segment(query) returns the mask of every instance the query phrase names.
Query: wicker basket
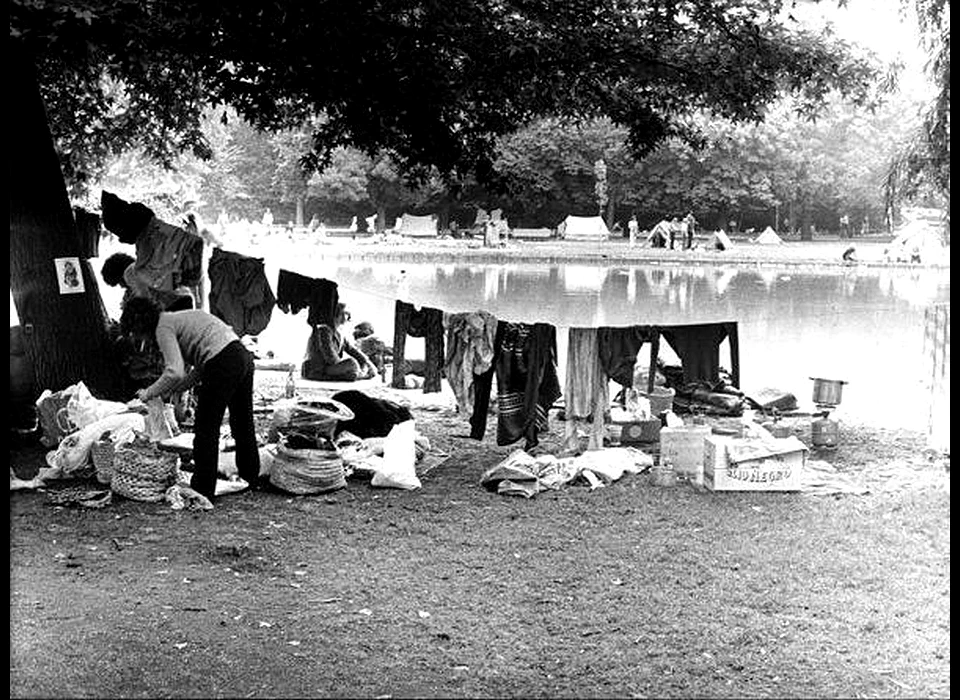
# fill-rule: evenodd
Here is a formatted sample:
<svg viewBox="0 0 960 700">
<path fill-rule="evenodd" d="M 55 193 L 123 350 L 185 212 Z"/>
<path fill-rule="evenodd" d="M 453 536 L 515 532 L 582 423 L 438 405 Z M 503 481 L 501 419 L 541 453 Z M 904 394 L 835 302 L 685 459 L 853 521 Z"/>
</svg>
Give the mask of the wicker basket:
<svg viewBox="0 0 960 700">
<path fill-rule="evenodd" d="M 675 389 L 666 387 L 654 387 L 653 392 L 649 393 L 644 391 L 638 392 L 640 396 L 649 399 L 651 407 L 651 413 L 655 418 L 665 411 L 669 411 L 673 409 L 673 403 L 675 395 Z"/>
<path fill-rule="evenodd" d="M 148 502 L 157 502 L 163 500 L 167 489 L 178 482 L 179 459 L 175 454 L 162 451 L 152 444 L 146 445 L 140 442 L 134 442 L 117 448 L 114 455 L 111 488 L 117 494 L 133 500 Z"/>
<path fill-rule="evenodd" d="M 97 480 L 103 484 L 110 484 L 114 470 L 115 446 L 108 430 L 97 440 L 92 443 L 91 448 L 91 458 L 95 468 Z"/>
<path fill-rule="evenodd" d="M 271 467 L 270 481 L 276 487 L 293 494 L 304 495 L 325 493 L 346 487 L 345 473 L 342 460 L 336 452 L 331 450 L 303 449 L 290 449 L 282 440 L 277 449 L 277 454 Z"/>
</svg>

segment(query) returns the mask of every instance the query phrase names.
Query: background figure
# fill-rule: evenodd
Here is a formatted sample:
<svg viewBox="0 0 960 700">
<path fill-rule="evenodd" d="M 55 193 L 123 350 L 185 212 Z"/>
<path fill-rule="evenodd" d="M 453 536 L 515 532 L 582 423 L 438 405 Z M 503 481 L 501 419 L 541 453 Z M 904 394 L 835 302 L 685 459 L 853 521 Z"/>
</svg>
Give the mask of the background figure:
<svg viewBox="0 0 960 700">
<path fill-rule="evenodd" d="M 689 212 L 682 222 L 686 227 L 684 239 L 684 249 L 691 249 L 693 246 L 693 241 L 697 226 L 697 222 L 692 212 Z"/>
<path fill-rule="evenodd" d="M 325 380 L 348 381 L 371 378 L 376 375 L 377 369 L 371 360 L 343 334 L 342 329 L 351 316 L 344 303 L 339 302 L 334 313 L 333 325 L 319 324 L 314 326 L 308 341 L 305 359 L 301 367 L 301 377 L 311 380 Z"/>
<path fill-rule="evenodd" d="M 392 361 L 393 350 L 375 334 L 373 325 L 365 321 L 356 325 L 353 334 L 357 347 L 367 356 L 377 369 L 382 378 L 385 373 L 385 366 L 388 361 Z"/>
<path fill-rule="evenodd" d="M 629 245 L 633 247 L 636 243 L 639 230 L 638 222 L 635 215 L 630 217 L 627 227 L 628 231 Z"/>
</svg>

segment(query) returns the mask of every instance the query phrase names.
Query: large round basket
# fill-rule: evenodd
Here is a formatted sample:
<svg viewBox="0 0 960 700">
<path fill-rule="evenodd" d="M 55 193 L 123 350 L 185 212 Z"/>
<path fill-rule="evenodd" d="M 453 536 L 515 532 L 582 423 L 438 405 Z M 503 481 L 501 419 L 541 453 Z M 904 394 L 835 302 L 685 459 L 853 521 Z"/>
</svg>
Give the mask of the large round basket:
<svg viewBox="0 0 960 700">
<path fill-rule="evenodd" d="M 112 491 L 129 499 L 147 502 L 157 502 L 163 500 L 167 489 L 177 483 L 179 467 L 179 459 L 177 455 L 159 450 L 154 445 L 132 444 L 117 447 L 115 452 L 111 485 Z"/>
<path fill-rule="evenodd" d="M 325 493 L 346 487 L 345 473 L 342 460 L 336 451 L 313 449 L 291 449 L 282 439 L 278 446 L 276 456 L 271 467 L 270 478 L 271 483 L 278 488 L 293 494 L 304 495 Z"/>
<path fill-rule="evenodd" d="M 643 391 L 638 392 L 640 396 L 648 398 L 650 402 L 652 416 L 657 417 L 663 412 L 672 410 L 675 394 L 675 390 L 672 388 L 658 386 L 653 388 L 651 394 Z"/>
</svg>

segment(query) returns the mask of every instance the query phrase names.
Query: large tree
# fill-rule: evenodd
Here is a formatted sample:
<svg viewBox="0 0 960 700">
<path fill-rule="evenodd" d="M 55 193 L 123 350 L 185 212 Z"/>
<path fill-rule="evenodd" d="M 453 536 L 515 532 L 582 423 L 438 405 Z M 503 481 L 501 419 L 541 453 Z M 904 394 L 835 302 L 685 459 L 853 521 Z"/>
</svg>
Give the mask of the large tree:
<svg viewBox="0 0 960 700">
<path fill-rule="evenodd" d="M 69 216 L 24 227 L 46 203 L 66 198 L 64 179 L 83 185 L 107 154 L 138 146 L 163 163 L 181 151 L 210 152 L 201 127 L 203 108 L 210 103 L 229 105 L 256 127 L 273 131 L 318 118 L 310 164 L 323 166 L 335 148 L 351 144 L 373 156 L 387 151 L 405 174 L 432 167 L 444 174 L 490 176 L 497 138 L 538 116 L 607 117 L 628 129 L 628 146 L 639 157 L 669 136 L 696 137 L 685 116 L 699 108 L 742 121 L 761 119 L 766 105 L 784 90 L 797 92 L 802 109 L 814 110 L 830 89 L 839 88 L 865 100 L 871 69 L 838 40 L 784 26 L 781 0 L 694 0 L 662 2 L 611 0 L 337 0 L 216 3 L 191 0 L 12 0 L 9 6 L 12 45 L 25 64 L 34 65 L 63 170 L 51 173 L 30 197 L 11 194 L 11 269 L 40 270 L 49 264 L 49 250 L 31 244 L 35 236 L 51 236 L 80 252 Z M 35 362 L 44 353 L 40 385 L 55 386 L 82 379 L 108 387 L 109 377 L 96 376 L 72 346 L 53 338 L 44 343 L 27 341 L 27 352 Z M 52 296 L 30 306 L 12 278 L 14 298 L 22 321 L 41 328 L 72 324 L 83 337 L 102 337 L 103 318 L 94 313 L 67 313 Z M 25 102 L 33 87 L 19 78 L 35 74 L 12 64 L 11 104 Z M 44 130 L 14 134 L 29 152 L 51 147 Z"/>
</svg>

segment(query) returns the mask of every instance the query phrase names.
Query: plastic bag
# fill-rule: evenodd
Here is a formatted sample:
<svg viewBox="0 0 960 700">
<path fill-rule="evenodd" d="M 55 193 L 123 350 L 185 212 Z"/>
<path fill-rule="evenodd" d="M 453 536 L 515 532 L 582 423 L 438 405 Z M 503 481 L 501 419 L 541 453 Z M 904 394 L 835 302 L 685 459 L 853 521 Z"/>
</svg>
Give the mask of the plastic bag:
<svg viewBox="0 0 960 700">
<path fill-rule="evenodd" d="M 66 407 L 66 414 L 71 425 L 76 429 L 81 429 L 104 418 L 126 412 L 128 409 L 126 403 L 98 399 L 94 397 L 84 383 L 80 381 L 74 387 L 75 391 L 70 394 Z"/>
<path fill-rule="evenodd" d="M 107 431 L 111 432 L 111 437 L 118 446 L 132 440 L 136 432 L 142 432 L 144 428 L 144 417 L 136 413 L 125 413 L 106 417 L 93 423 L 63 439 L 57 449 L 47 453 L 46 461 L 51 471 L 42 471 L 44 479 L 51 479 L 94 476 L 95 470 L 90 459 L 90 451 L 93 443 Z"/>
<path fill-rule="evenodd" d="M 149 439 L 155 442 L 171 438 L 180 433 L 175 419 L 172 405 L 165 405 L 160 397 L 155 397 L 146 402 L 147 414 L 145 418 L 145 433 Z"/>
<path fill-rule="evenodd" d="M 373 474 L 370 485 L 376 487 L 395 488 L 411 490 L 421 488 L 421 483 L 415 472 L 416 453 L 415 442 L 415 422 L 411 420 L 393 426 L 384 443 L 384 456 L 382 469 Z"/>
</svg>

